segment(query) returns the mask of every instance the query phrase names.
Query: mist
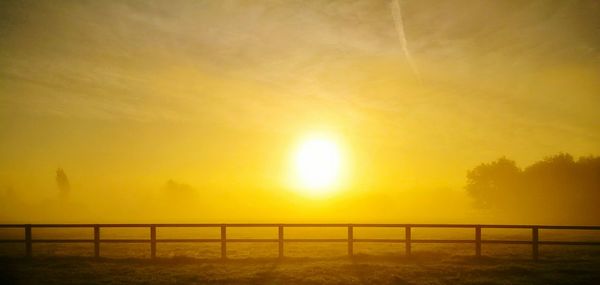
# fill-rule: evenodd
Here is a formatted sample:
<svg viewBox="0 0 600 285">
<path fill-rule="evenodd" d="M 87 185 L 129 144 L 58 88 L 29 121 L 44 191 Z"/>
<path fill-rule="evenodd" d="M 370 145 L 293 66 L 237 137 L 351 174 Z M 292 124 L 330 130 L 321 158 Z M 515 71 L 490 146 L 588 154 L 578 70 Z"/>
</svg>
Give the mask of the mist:
<svg viewBox="0 0 600 285">
<path fill-rule="evenodd" d="M 409 1 L 269 1 L 255 4 L 241 1 L 101 1 L 62 1 L 58 3 L 34 1 L 5 1 L 0 4 L 0 221 L 5 222 L 218 222 L 285 221 L 360 222 L 586 223 L 596 223 L 597 210 L 585 203 L 597 200 L 598 184 L 580 185 L 576 175 L 561 182 L 578 187 L 554 187 L 551 174 L 544 174 L 533 188 L 519 184 L 501 194 L 504 205 L 481 205 L 480 192 L 469 190 L 469 173 L 479 165 L 491 163 L 503 156 L 514 162 L 520 176 L 548 156 L 566 152 L 575 160 L 600 154 L 600 49 L 600 4 L 596 1 L 530 1 Z M 309 197 L 289 184 L 290 160 L 296 144 L 313 131 L 331 134 L 345 151 L 346 173 L 340 187 L 325 197 Z M 566 208 L 560 204 L 567 192 L 583 196 Z M 522 191 L 528 202 L 505 202 L 518 196 Z M 556 193 L 546 195 L 540 189 L 551 186 Z M 539 202 L 554 196 L 555 205 Z M 571 214 L 557 217 L 555 210 Z"/>
</svg>

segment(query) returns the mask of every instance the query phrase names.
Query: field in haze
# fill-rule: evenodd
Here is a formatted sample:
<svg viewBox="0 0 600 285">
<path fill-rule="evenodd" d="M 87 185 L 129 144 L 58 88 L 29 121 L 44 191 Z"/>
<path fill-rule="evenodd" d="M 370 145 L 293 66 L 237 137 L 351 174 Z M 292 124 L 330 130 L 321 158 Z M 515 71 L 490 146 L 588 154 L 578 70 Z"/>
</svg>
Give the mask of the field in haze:
<svg viewBox="0 0 600 285">
<path fill-rule="evenodd" d="M 0 0 L 0 284 L 523 284 L 600 284 L 600 0 L 281 0 L 259 1 L 237 0 L 64 0 L 58 1 Z M 552 225 L 510 230 L 473 226 L 475 225 Z M 172 223 L 207 223 L 214 228 L 164 228 Z M 409 227 L 361 228 L 369 223 L 414 223 Z M 433 224 L 456 227 L 423 229 Z"/>
<path fill-rule="evenodd" d="M 355 258 L 346 257 L 346 243 L 285 243 L 285 259 L 277 259 L 277 243 L 228 243 L 228 260 L 220 260 L 220 243 L 157 243 L 157 260 L 149 259 L 149 244 L 101 244 L 101 259 L 93 260 L 93 244 L 33 244 L 33 260 L 23 259 L 24 249 L 23 244 L 0 244 L 1 284 L 66 284 L 120 284 L 124 283 L 145 284 L 376 284 L 598 284 L 600 277 L 600 247 L 540 245 L 540 262 L 531 261 L 531 245 L 483 245 L 483 258 L 474 258 L 474 244 L 414 244 L 412 257 L 404 256 L 404 243 L 354 243 Z M 413 239 L 473 239 L 473 231 L 465 229 L 413 229 Z M 156 238 L 219 238 L 219 229 L 159 229 Z M 345 228 L 331 229 L 286 229 L 286 238 L 345 238 Z M 561 232 L 544 230 L 540 232 L 540 240 L 557 240 L 600 241 L 600 234 L 588 231 Z M 33 229 L 33 238 L 91 238 L 91 229 Z M 228 229 L 228 238 L 276 238 L 276 229 L 270 228 L 236 229 Z M 498 230 L 484 229 L 482 239 L 529 240 L 530 230 Z M 403 229 L 380 229 L 356 228 L 354 238 L 404 238 Z M 148 229 L 102 229 L 102 238 L 148 238 Z M 22 238 L 22 230 L 2 230 L 1 238 Z"/>
</svg>

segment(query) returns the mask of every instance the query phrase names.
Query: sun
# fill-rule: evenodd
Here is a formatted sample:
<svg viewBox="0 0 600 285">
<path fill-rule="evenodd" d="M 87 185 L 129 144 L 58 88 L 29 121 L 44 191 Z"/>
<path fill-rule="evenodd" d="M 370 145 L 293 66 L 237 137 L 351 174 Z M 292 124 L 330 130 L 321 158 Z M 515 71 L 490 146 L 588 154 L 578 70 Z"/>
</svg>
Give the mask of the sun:
<svg viewBox="0 0 600 285">
<path fill-rule="evenodd" d="M 322 137 L 311 137 L 301 142 L 295 152 L 293 162 L 295 179 L 298 187 L 304 192 L 310 194 L 324 194 L 333 190 L 339 182 L 342 163 L 342 156 L 340 148 L 333 139 Z"/>
</svg>

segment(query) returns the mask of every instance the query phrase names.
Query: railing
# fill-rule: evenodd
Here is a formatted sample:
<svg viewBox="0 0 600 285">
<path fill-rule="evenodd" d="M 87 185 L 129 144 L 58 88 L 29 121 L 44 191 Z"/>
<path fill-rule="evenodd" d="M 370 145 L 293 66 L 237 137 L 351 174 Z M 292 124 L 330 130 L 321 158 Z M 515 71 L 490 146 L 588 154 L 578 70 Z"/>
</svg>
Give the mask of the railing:
<svg viewBox="0 0 600 285">
<path fill-rule="evenodd" d="M 539 230 L 600 230 L 600 226 L 560 226 L 538 225 L 489 225 L 467 224 L 307 224 L 233 223 L 231 224 L 0 224 L 0 228 L 24 228 L 25 239 L 0 239 L 0 243 L 25 243 L 26 257 L 32 257 L 32 243 L 94 243 L 94 257 L 100 257 L 100 243 L 150 243 L 151 258 L 155 258 L 157 243 L 162 242 L 176 243 L 180 242 L 207 243 L 220 243 L 222 258 L 227 258 L 227 243 L 266 242 L 278 243 L 279 258 L 284 257 L 284 244 L 292 242 L 334 242 L 347 243 L 347 252 L 350 257 L 354 255 L 354 243 L 366 242 L 373 243 L 405 243 L 405 254 L 410 257 L 412 243 L 426 243 L 431 244 L 440 243 L 475 244 L 475 255 L 479 257 L 481 253 L 482 244 L 523 244 L 532 246 L 532 256 L 534 260 L 539 260 L 539 245 L 600 245 L 600 241 L 539 241 Z M 413 239 L 410 231 L 414 228 L 461 228 L 474 229 L 474 239 Z M 32 234 L 32 228 L 93 228 L 94 234 L 92 239 L 33 239 Z M 220 238 L 207 239 L 195 238 L 179 238 L 157 239 L 155 230 L 159 228 L 220 228 Z M 284 238 L 284 228 L 309 228 L 321 227 L 334 228 L 347 228 L 347 238 Z M 227 238 L 227 228 L 239 228 L 242 227 L 273 227 L 278 229 L 278 237 L 273 239 L 255 238 Z M 100 228 L 139 228 L 142 227 L 149 228 L 150 239 L 100 239 Z M 378 239 L 354 238 L 354 228 L 404 228 L 405 232 L 404 239 Z M 482 240 L 482 229 L 531 229 L 531 240 Z"/>
</svg>

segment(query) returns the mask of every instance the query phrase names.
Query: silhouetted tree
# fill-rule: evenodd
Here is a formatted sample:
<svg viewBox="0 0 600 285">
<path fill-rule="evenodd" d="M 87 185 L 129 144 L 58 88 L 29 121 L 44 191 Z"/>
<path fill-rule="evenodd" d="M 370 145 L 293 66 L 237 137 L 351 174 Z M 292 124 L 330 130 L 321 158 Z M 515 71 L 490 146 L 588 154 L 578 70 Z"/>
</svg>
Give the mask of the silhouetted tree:
<svg viewBox="0 0 600 285">
<path fill-rule="evenodd" d="M 507 189 L 513 189 L 517 186 L 522 171 L 517 167 L 515 162 L 507 159 L 503 157 L 494 162 L 481 164 L 467 173 L 467 184 L 466 189 L 471 196 L 475 199 L 476 206 L 484 208 L 488 208 L 495 205 L 500 200 L 508 200 L 510 194 Z"/>
<path fill-rule="evenodd" d="M 493 210 L 502 211 L 506 215 L 513 214 L 538 220 L 546 220 L 556 222 L 573 222 L 596 223 L 600 221 L 600 211 L 597 206 L 600 202 L 600 157 L 589 156 L 580 158 L 576 161 L 571 155 L 561 153 L 541 160 L 521 170 L 516 166 L 515 162 L 502 157 L 494 162 L 481 164 L 467 173 L 467 181 L 466 190 L 474 199 L 476 205 Z"/>
<path fill-rule="evenodd" d="M 187 184 L 178 182 L 172 179 L 169 179 L 162 188 L 167 192 L 170 197 L 188 199 L 191 195 L 195 194 L 195 189 L 191 186 Z"/>
<path fill-rule="evenodd" d="M 67 196 L 70 190 L 70 184 L 66 174 L 62 168 L 58 168 L 56 172 L 56 182 L 60 192 L 60 195 L 63 197 Z"/>
</svg>

